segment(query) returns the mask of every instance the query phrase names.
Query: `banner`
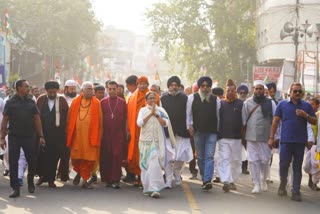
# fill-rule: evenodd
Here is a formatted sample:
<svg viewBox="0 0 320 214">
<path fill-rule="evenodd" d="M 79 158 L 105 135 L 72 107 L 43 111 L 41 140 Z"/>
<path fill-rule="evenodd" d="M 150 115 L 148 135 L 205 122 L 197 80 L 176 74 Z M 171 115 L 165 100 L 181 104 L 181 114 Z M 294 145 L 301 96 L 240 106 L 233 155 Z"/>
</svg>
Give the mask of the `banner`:
<svg viewBox="0 0 320 214">
<path fill-rule="evenodd" d="M 253 81 L 258 80 L 263 80 L 266 82 L 277 82 L 279 77 L 280 77 L 280 73 L 281 71 L 280 67 L 276 67 L 258 66 L 254 66 L 253 69 Z"/>
</svg>

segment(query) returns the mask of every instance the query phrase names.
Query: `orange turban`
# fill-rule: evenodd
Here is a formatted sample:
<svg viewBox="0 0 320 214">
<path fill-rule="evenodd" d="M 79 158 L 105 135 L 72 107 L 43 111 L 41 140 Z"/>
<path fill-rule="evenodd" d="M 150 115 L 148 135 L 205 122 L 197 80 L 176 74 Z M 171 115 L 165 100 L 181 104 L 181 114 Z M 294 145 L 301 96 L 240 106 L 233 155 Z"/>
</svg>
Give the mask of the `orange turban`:
<svg viewBox="0 0 320 214">
<path fill-rule="evenodd" d="M 140 76 L 142 77 L 138 78 L 136 83 L 138 84 L 144 82 L 148 84 L 149 86 L 148 78 L 144 76 Z"/>
</svg>

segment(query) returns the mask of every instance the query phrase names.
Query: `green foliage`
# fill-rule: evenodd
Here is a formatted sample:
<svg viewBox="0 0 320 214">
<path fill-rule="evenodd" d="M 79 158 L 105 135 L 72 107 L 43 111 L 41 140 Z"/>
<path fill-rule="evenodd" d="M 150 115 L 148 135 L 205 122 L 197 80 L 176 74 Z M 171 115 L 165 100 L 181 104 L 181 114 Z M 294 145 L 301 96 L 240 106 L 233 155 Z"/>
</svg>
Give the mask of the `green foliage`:
<svg viewBox="0 0 320 214">
<path fill-rule="evenodd" d="M 245 72 L 240 73 L 240 54 L 245 59 L 250 58 L 253 63 L 255 60 L 255 25 L 254 12 L 255 8 L 253 0 L 170 0 L 166 3 L 157 3 L 148 11 L 146 15 L 151 27 L 154 42 L 158 43 L 164 52 L 165 58 L 170 64 L 181 64 L 183 71 L 187 71 L 187 75 L 190 80 L 195 80 L 201 75 L 205 74 L 209 75 L 223 83 L 226 79 L 231 78 L 239 82 L 244 80 L 246 76 Z"/>
<path fill-rule="evenodd" d="M 14 82 L 20 79 L 20 76 L 17 74 L 13 74 L 11 75 L 10 75 L 8 79 L 9 84 L 10 88 Z"/>
<path fill-rule="evenodd" d="M 100 29 L 100 23 L 96 20 L 93 12 L 91 8 L 91 4 L 89 0 L 0 0 L 0 10 L 1 12 L 8 8 L 11 20 L 12 30 L 14 34 L 14 43 L 16 43 L 16 47 L 21 50 L 29 50 L 44 54 L 44 55 L 59 56 L 67 60 L 78 60 L 83 50 L 94 45 L 95 43 L 95 35 Z"/>
</svg>

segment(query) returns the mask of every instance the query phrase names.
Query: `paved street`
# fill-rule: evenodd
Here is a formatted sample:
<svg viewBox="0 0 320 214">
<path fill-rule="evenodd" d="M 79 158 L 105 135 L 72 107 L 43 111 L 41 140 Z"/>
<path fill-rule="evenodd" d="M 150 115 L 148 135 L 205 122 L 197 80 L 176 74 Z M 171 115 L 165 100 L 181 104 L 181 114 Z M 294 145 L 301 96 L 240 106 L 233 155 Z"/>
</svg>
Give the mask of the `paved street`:
<svg viewBox="0 0 320 214">
<path fill-rule="evenodd" d="M 176 187 L 171 190 L 164 190 L 161 194 L 161 199 L 153 199 L 143 195 L 140 189 L 123 184 L 120 190 L 104 187 L 101 183 L 97 184 L 93 190 L 85 190 L 79 187 L 72 186 L 72 182 L 64 183 L 57 182 L 59 188 L 55 189 L 50 189 L 45 185 L 36 189 L 36 193 L 33 195 L 27 193 L 26 184 L 21 190 L 21 197 L 17 199 L 10 199 L 8 196 L 10 192 L 9 184 L 9 180 L 0 175 L 0 187 L 1 191 L 0 204 L 0 213 L 43 213 L 47 214 L 52 213 L 60 214 L 83 213 L 144 213 L 148 214 L 155 213 L 181 214 L 194 213 L 223 213 L 227 214 L 250 213 L 257 213 L 261 214 L 268 213 L 277 214 L 292 213 L 298 213 L 315 214 L 320 212 L 320 192 L 313 192 L 306 186 L 307 182 L 306 174 L 303 179 L 303 186 L 302 190 L 303 202 L 292 202 L 289 197 L 279 198 L 276 193 L 278 185 L 277 170 L 278 157 L 275 157 L 272 172 L 274 183 L 269 186 L 269 191 L 258 195 L 251 194 L 252 186 L 249 175 L 241 175 L 238 184 L 238 191 L 231 192 L 227 194 L 222 192 L 221 184 L 214 184 L 213 190 L 209 192 L 203 192 L 200 188 L 200 181 L 193 181 L 188 179 L 189 175 L 187 167 L 185 170 L 183 187 Z"/>
</svg>

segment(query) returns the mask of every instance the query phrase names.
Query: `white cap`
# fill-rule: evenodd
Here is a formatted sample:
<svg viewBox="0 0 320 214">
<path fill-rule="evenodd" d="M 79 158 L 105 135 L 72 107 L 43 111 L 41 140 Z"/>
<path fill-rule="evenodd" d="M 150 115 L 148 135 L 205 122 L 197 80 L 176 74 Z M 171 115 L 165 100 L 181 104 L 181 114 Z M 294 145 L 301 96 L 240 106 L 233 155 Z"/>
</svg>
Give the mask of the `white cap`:
<svg viewBox="0 0 320 214">
<path fill-rule="evenodd" d="M 75 80 L 71 79 L 69 81 L 68 79 L 65 83 L 65 86 L 77 86 L 78 84 Z"/>
<path fill-rule="evenodd" d="M 258 86 L 256 85 L 260 85 L 264 87 L 265 87 L 265 85 L 264 81 L 260 80 L 255 80 L 253 84 L 254 87 Z"/>
</svg>

